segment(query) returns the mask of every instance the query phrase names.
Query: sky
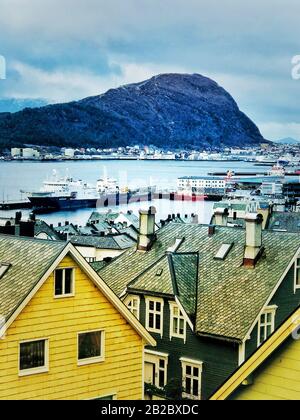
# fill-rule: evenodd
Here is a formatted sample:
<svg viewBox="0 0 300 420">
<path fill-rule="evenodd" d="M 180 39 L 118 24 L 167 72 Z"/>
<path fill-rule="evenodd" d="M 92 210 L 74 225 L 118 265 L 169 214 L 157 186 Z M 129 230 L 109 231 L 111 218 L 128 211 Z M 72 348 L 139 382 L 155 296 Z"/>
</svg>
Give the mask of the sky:
<svg viewBox="0 0 300 420">
<path fill-rule="evenodd" d="M 0 81 L 0 98 L 42 99 L 50 103 L 65 102 L 103 93 L 109 89 L 125 84 L 144 80 L 154 75 L 168 72 L 199 73 L 214 79 L 234 97 L 240 107 L 259 127 L 265 138 L 273 140 L 285 137 L 300 138 L 300 27 L 299 23 L 300 9 L 300 0 L 253 0 L 246 2 L 238 0 L 136 0 L 0 0 L 0 79 L 4 60 L 6 64 L 6 79 Z"/>
</svg>

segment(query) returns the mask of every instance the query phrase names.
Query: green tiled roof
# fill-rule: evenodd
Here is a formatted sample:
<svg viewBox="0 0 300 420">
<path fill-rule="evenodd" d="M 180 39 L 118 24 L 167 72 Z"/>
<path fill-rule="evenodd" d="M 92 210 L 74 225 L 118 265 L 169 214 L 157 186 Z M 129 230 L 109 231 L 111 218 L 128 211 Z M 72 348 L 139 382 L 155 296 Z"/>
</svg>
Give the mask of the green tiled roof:
<svg viewBox="0 0 300 420">
<path fill-rule="evenodd" d="M 133 292 L 148 292 L 163 295 L 177 296 L 188 313 L 194 316 L 196 309 L 196 297 L 198 266 L 198 254 L 183 254 L 167 252 L 164 256 L 157 261 L 134 280 L 128 284 L 128 293 Z"/>
<path fill-rule="evenodd" d="M 188 314 L 195 316 L 196 308 L 196 296 L 198 276 L 199 254 L 184 254 L 176 253 L 171 255 L 171 258 L 174 270 L 174 276 L 177 288 L 176 293 L 181 303 L 185 309 Z"/>
<path fill-rule="evenodd" d="M 4 264 L 12 264 L 0 279 L 0 314 L 6 321 L 27 296 L 43 276 L 62 251 L 67 244 L 64 242 L 12 237 L 0 235 L 0 262 Z"/>
<path fill-rule="evenodd" d="M 300 244 L 299 234 L 263 231 L 263 245 L 265 249 L 265 253 L 258 262 L 254 270 L 243 266 L 245 235 L 245 230 L 226 227 L 216 227 L 216 232 L 212 237 L 208 237 L 208 226 L 170 223 L 157 232 L 157 239 L 151 250 L 145 253 L 136 251 L 136 246 L 127 251 L 108 266 L 99 271 L 100 275 L 115 292 L 118 296 L 126 289 L 128 284 L 140 276 L 144 275 L 145 271 L 165 256 L 168 248 L 172 246 L 177 238 L 185 238 L 176 253 L 199 252 L 198 292 L 197 301 L 196 332 L 200 333 L 225 337 L 240 341 L 244 339 L 250 328 L 299 248 Z M 233 247 L 224 261 L 215 261 L 215 256 L 223 243 L 234 243 Z"/>
<path fill-rule="evenodd" d="M 169 256 L 165 255 L 157 261 L 150 267 L 130 283 L 128 288 L 134 290 L 146 291 L 151 292 L 162 294 L 173 295 L 173 288 L 172 275 L 170 270 L 168 257 Z"/>
</svg>

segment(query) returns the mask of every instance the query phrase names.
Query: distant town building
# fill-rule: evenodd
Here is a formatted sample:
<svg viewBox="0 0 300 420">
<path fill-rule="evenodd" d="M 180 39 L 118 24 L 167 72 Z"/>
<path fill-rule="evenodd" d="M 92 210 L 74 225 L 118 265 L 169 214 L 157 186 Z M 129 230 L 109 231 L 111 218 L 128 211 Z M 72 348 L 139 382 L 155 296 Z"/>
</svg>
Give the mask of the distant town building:
<svg viewBox="0 0 300 420">
<path fill-rule="evenodd" d="M 12 148 L 11 151 L 11 155 L 13 158 L 26 159 L 39 159 L 40 157 L 40 153 L 36 149 L 30 148 Z"/>
<path fill-rule="evenodd" d="M 74 158 L 75 154 L 75 150 L 70 148 L 66 149 L 65 149 L 64 153 L 65 157 L 72 158 Z"/>
<path fill-rule="evenodd" d="M 221 189 L 226 188 L 226 180 L 224 177 L 220 178 L 212 176 L 204 176 L 200 177 L 184 177 L 178 178 L 177 183 L 178 189 L 181 190 L 202 189 L 206 188 Z"/>
</svg>

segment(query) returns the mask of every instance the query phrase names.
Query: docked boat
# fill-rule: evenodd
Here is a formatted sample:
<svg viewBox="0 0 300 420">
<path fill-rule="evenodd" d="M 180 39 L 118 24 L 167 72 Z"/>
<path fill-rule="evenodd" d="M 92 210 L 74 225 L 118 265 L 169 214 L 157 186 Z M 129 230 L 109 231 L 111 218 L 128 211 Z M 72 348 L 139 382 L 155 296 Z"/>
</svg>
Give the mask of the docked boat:
<svg viewBox="0 0 300 420">
<path fill-rule="evenodd" d="M 87 208 L 91 208 L 113 206 L 117 206 L 121 204 L 126 204 L 134 198 L 137 200 L 142 199 L 139 195 L 139 190 L 131 191 L 127 187 L 121 188 L 117 185 L 117 181 L 111 178 L 107 177 L 102 178 L 97 181 L 96 186 L 92 186 L 81 180 L 77 180 L 67 175 L 61 178 L 57 172 L 53 171 L 52 177 L 48 180 L 44 181 L 41 189 L 37 192 L 33 192 L 27 193 L 29 201 L 32 203 L 33 209 L 36 213 L 42 213 L 51 211 L 72 210 Z M 154 190 L 150 187 L 146 195 L 145 199 L 149 199 Z"/>
</svg>

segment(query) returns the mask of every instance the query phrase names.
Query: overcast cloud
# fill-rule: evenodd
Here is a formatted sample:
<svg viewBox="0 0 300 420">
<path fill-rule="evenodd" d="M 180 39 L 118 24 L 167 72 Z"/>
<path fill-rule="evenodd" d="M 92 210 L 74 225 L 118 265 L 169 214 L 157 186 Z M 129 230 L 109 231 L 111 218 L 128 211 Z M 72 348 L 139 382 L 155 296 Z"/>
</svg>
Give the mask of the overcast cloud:
<svg viewBox="0 0 300 420">
<path fill-rule="evenodd" d="M 43 98 L 50 102 L 68 101 L 102 93 L 108 89 L 127 83 L 140 81 L 157 73 L 170 72 L 197 72 L 213 78 L 233 95 L 242 110 L 256 122 L 266 137 L 272 139 L 288 136 L 300 138 L 300 119 L 299 115 L 300 81 L 292 78 L 292 57 L 300 54 L 300 2 L 296 0 L 253 0 L 248 3 L 237 0 L 118 0 L 0 0 L 0 55 L 5 56 L 7 64 L 7 80 L 0 80 L 0 96 L 7 98 Z"/>
</svg>

